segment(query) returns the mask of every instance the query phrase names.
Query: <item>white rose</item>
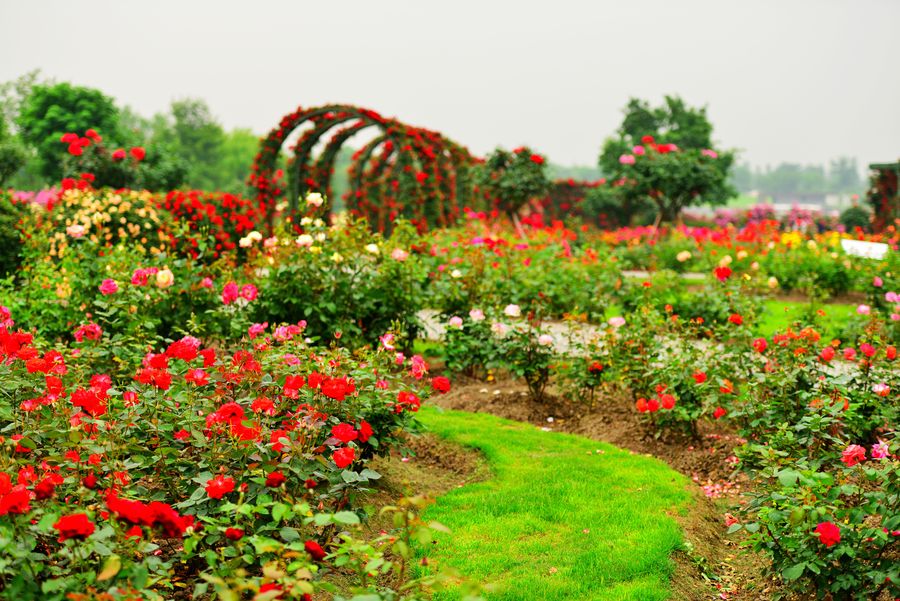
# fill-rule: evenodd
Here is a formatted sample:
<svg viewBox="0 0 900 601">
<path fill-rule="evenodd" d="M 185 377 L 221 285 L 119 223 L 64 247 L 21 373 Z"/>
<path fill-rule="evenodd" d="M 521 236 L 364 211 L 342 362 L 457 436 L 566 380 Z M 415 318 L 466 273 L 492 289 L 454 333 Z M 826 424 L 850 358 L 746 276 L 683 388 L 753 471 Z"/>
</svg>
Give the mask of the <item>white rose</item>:
<svg viewBox="0 0 900 601">
<path fill-rule="evenodd" d="M 508 304 L 504 309 L 504 314 L 509 317 L 517 317 L 521 316 L 521 310 L 519 306 L 515 304 Z"/>
</svg>

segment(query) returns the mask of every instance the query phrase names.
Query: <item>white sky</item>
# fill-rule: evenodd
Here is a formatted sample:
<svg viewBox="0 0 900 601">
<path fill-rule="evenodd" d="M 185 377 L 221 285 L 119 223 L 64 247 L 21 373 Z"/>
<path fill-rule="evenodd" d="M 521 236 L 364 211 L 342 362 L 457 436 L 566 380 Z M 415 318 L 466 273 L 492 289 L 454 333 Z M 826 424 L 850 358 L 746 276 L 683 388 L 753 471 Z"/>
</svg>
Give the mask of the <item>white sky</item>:
<svg viewBox="0 0 900 601">
<path fill-rule="evenodd" d="M 0 82 L 39 67 L 45 76 L 96 87 L 145 115 L 164 110 L 173 98 L 203 97 L 226 127 L 249 127 L 261 134 L 298 105 L 344 102 L 361 105 L 407 122 L 438 130 L 480 154 L 498 145 L 513 147 L 527 143 L 562 164 L 594 164 L 603 139 L 618 127 L 622 108 L 632 95 L 660 102 L 664 93 L 680 94 L 691 104 L 708 104 L 718 143 L 741 150 L 743 158 L 757 165 L 788 161 L 819 164 L 839 155 L 856 156 L 862 163 L 900 159 L 900 81 L 897 42 L 900 37 L 900 0 L 718 0 L 520 1 L 463 0 L 345 1 L 123 0 L 0 0 Z"/>
</svg>

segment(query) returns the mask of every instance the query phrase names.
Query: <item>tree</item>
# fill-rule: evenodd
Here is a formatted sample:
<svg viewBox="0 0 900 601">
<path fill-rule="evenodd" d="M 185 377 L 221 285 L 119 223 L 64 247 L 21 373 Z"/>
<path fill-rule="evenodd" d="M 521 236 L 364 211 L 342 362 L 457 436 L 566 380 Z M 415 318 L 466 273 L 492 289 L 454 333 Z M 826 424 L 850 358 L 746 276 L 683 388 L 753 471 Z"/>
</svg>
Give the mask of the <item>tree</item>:
<svg viewBox="0 0 900 601">
<path fill-rule="evenodd" d="M 605 174 L 611 174 L 617 170 L 619 157 L 623 154 L 629 153 L 634 146 L 640 144 L 643 137 L 651 135 L 658 144 L 671 143 L 682 149 L 710 149 L 714 147 L 712 139 L 713 126 L 708 120 L 706 107 L 696 108 L 689 107 L 679 96 L 665 96 L 665 105 L 653 108 L 647 101 L 631 98 L 625 108 L 623 122 L 617 131 L 617 135 L 607 139 L 604 144 L 599 164 Z M 724 168 L 730 168 L 730 162 Z"/>
<path fill-rule="evenodd" d="M 26 164 L 28 157 L 27 151 L 15 137 L 9 134 L 6 123 L 0 119 L 0 187 L 2 187 Z"/>
<path fill-rule="evenodd" d="M 214 119 L 206 102 L 199 99 L 184 99 L 173 102 L 171 109 L 173 121 L 171 133 L 174 137 L 177 152 L 188 165 L 188 183 L 193 187 L 213 190 L 223 183 L 217 171 L 223 156 L 223 147 L 225 143 L 225 134 L 221 125 Z"/>
<path fill-rule="evenodd" d="M 849 157 L 840 157 L 831 161 L 828 169 L 830 191 L 839 193 L 858 192 L 864 188 L 859 172 L 856 159 Z"/>
<path fill-rule="evenodd" d="M 60 143 L 61 136 L 68 132 L 84 132 L 91 128 L 107 138 L 109 143 L 119 140 L 119 113 L 112 99 L 95 89 L 76 86 L 65 82 L 53 85 L 35 85 L 25 100 L 16 119 L 21 138 L 37 152 L 41 174 L 52 180 L 59 180 L 62 174 L 60 162 L 66 151 L 66 147 Z"/>
<path fill-rule="evenodd" d="M 639 207 L 649 200 L 657 207 L 659 220 L 675 221 L 684 207 L 697 204 L 723 204 L 737 192 L 729 183 L 729 173 L 734 160 L 733 152 L 715 151 L 712 139 L 713 128 L 707 117 L 705 107 L 697 108 L 689 107 L 680 97 L 666 96 L 664 106 L 652 107 L 647 101 L 631 98 L 627 104 L 622 124 L 615 135 L 605 141 L 598 163 L 600 167 L 614 185 L 613 190 L 622 206 Z"/>
<path fill-rule="evenodd" d="M 234 129 L 225 134 L 221 150 L 221 159 L 217 165 L 217 169 L 215 175 L 216 189 L 236 193 L 245 193 L 249 174 L 254 159 L 259 147 L 259 136 L 248 129 Z"/>
</svg>

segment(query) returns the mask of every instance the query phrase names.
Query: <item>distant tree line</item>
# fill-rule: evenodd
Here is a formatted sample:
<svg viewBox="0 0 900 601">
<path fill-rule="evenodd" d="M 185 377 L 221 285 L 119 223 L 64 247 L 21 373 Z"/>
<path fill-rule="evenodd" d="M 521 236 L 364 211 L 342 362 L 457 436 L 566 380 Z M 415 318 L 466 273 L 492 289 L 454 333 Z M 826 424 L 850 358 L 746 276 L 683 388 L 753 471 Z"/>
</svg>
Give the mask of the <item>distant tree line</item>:
<svg viewBox="0 0 900 601">
<path fill-rule="evenodd" d="M 38 71 L 33 71 L 13 81 L 0 84 L 0 185 L 22 188 L 34 188 L 59 183 L 61 159 L 67 152 L 59 138 L 68 131 L 81 135 L 88 129 L 97 130 L 108 148 L 142 146 L 153 150 L 154 168 L 159 175 L 154 180 L 162 187 L 184 187 L 235 192 L 242 192 L 258 145 L 258 136 L 248 129 L 224 130 L 204 100 L 188 98 L 173 101 L 168 111 L 146 118 L 128 107 L 120 107 L 112 99 L 96 89 L 42 80 Z"/>
<path fill-rule="evenodd" d="M 840 157 L 831 161 L 827 167 L 820 165 L 804 165 L 793 163 L 782 163 L 772 167 L 753 167 L 745 163 L 734 166 L 731 175 L 733 186 L 743 193 L 756 191 L 763 197 L 775 196 L 780 197 L 829 194 L 860 194 L 864 191 L 865 183 L 860 174 L 856 159 L 849 157 Z"/>
</svg>

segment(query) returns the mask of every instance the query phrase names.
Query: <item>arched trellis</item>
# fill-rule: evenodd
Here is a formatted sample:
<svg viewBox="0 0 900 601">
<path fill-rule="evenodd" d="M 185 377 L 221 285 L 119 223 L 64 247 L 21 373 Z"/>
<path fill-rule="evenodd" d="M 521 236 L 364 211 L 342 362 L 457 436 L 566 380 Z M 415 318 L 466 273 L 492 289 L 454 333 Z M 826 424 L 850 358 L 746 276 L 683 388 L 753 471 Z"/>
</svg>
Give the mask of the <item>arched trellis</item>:
<svg viewBox="0 0 900 601">
<path fill-rule="evenodd" d="M 284 117 L 262 141 L 253 166 L 249 182 L 261 207 L 271 216 L 277 200 L 286 193 L 292 213 L 297 210 L 299 196 L 308 191 L 319 191 L 331 196 L 334 167 L 343 144 L 368 127 L 380 130 L 365 146 L 354 154 L 349 171 L 349 190 L 344 198 L 346 207 L 354 215 L 367 218 L 373 227 L 382 231 L 388 230 L 395 218 L 408 218 L 421 229 L 449 224 L 457 217 L 462 206 L 470 204 L 472 197 L 470 169 L 476 160 L 466 149 L 436 132 L 408 125 L 370 110 L 348 105 L 335 104 L 307 109 L 301 107 Z M 285 142 L 293 132 L 310 124 L 292 147 L 293 155 L 288 164 L 286 183 L 276 177 L 277 161 Z M 325 143 L 321 152 L 313 156 L 321 141 Z"/>
</svg>

